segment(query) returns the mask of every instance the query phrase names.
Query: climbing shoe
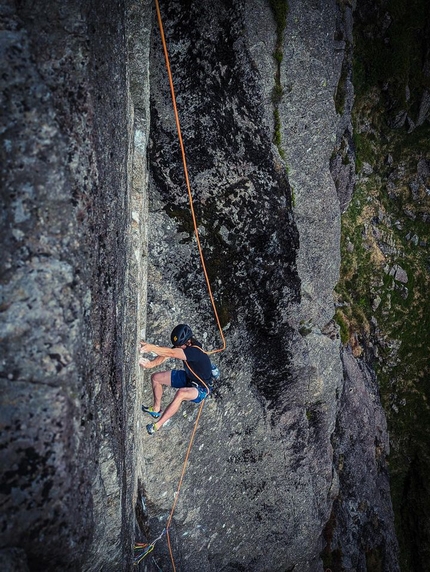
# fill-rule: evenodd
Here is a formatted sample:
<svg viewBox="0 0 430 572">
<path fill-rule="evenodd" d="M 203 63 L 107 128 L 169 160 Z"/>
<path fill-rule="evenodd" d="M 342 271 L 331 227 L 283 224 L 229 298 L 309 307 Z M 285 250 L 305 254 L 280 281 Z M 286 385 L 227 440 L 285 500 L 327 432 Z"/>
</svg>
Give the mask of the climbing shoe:
<svg viewBox="0 0 430 572">
<path fill-rule="evenodd" d="M 149 435 L 150 435 L 154 434 L 157 430 L 155 426 L 155 424 L 151 423 L 147 425 L 146 424 L 146 429 Z"/>
<path fill-rule="evenodd" d="M 156 412 L 154 411 L 152 406 L 148 407 L 144 405 L 142 405 L 142 411 L 149 414 L 155 419 L 159 419 L 161 416 L 161 410 L 160 412 Z"/>
</svg>

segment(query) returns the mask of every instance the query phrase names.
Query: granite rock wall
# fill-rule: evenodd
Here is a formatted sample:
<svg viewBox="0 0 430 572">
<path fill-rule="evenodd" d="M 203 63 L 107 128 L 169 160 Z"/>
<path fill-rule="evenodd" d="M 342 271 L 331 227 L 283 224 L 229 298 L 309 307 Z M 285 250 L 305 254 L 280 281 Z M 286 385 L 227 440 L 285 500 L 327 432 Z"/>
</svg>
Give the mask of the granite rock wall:
<svg viewBox="0 0 430 572">
<path fill-rule="evenodd" d="M 241 1 L 230 3 L 161 3 L 201 240 L 227 341 L 227 350 L 215 358 L 223 374 L 213 397 L 206 404 L 172 526 L 175 559 L 182 570 L 320 571 L 333 562 L 327 534 L 337 499 L 358 495 L 354 478 L 346 484 L 340 477 L 334 453 L 336 426 L 347 421 L 339 416 L 347 380 L 343 372 L 338 328 L 333 321 L 334 307 L 332 292 L 339 275 L 340 215 L 353 189 L 352 173 L 332 174 L 334 158 L 351 130 L 352 85 L 343 86 L 342 65 L 351 61 L 345 36 L 351 38 L 352 10 L 342 11 L 336 3 L 290 2 L 279 75 L 283 93 L 278 106 L 281 140 L 275 146 L 274 90 L 278 68 L 272 55 L 277 41 L 276 23 L 268 3 Z M 151 127 L 149 204 L 148 341 L 167 345 L 173 324 L 189 322 L 208 350 L 220 345 L 195 246 L 168 85 L 158 34 L 154 34 L 151 56 Z M 147 438 L 143 479 L 143 536 L 148 539 L 160 535 L 167 519 L 196 409 L 191 403 L 155 436 Z M 375 497 L 373 510 L 384 512 L 388 528 L 380 540 L 393 557 L 385 562 L 385 571 L 395 559 L 396 546 L 389 501 L 385 504 Z M 166 547 L 161 542 L 145 571 L 170 566 Z M 342 115 L 336 112 L 335 97 L 340 85 L 349 94 Z M 151 401 L 150 373 L 144 373 L 144 400 Z M 355 549 L 363 558 L 368 547 L 365 541 Z M 340 563 L 347 570 L 353 570 L 347 558 Z M 384 417 L 377 397 L 375 409 Z"/>
<path fill-rule="evenodd" d="M 0 374 L 2 389 L 1 426 L 2 568 L 40 570 L 116 570 L 130 562 L 134 522 L 128 516 L 136 484 L 133 442 L 127 439 L 133 420 L 137 338 L 142 325 L 139 319 L 141 268 L 143 221 L 139 215 L 144 203 L 135 196 L 141 191 L 138 174 L 143 162 L 136 150 L 127 48 L 134 49 L 126 37 L 126 16 L 124 2 L 10 2 L 1 3 L 2 93 L 1 165 L 2 169 L 1 346 Z M 142 22 L 149 14 L 140 5 L 139 17 Z M 145 138 L 141 138 L 140 153 L 145 156 Z M 140 83 L 148 84 L 144 74 Z"/>
<path fill-rule="evenodd" d="M 393 525 L 393 515 L 387 466 L 387 456 L 390 450 L 385 415 L 380 405 L 379 390 L 373 373 L 363 361 L 358 361 L 353 357 L 351 349 L 342 352 L 342 360 L 344 371 L 344 384 L 340 400 L 340 407 L 332 440 L 334 451 L 334 465 L 338 475 L 340 492 L 333 505 L 333 510 L 324 532 L 327 543 L 324 549 L 324 561 L 334 570 L 385 570 L 394 572 L 400 570 L 398 562 L 398 547 Z"/>
<path fill-rule="evenodd" d="M 152 2 L 117 1 L 82 3 L 3 2 L 1 9 L 2 87 L 2 223 L 0 231 L 5 254 L 1 260 L 1 489 L 2 501 L 1 556 L 5 570 L 70 570 L 103 571 L 132 570 L 133 540 L 151 542 L 163 532 L 173 501 L 197 408 L 189 402 L 159 434 L 147 436 L 140 405 L 151 401 L 150 374 L 137 369 L 139 337 L 165 345 L 176 322 L 189 322 L 207 349 L 218 348 L 220 343 L 194 239 L 162 51 Z M 290 0 L 280 66 L 272 56 L 277 42 L 277 25 L 269 3 L 253 0 L 182 2 L 171 0 L 161 3 L 199 230 L 209 275 L 228 349 L 214 358 L 223 376 L 205 405 L 170 531 L 178 571 L 320 572 L 326 568 L 363 571 L 371 559 L 381 555 L 382 570 L 395 570 L 396 552 L 384 459 L 388 448 L 383 415 L 371 377 L 358 375 L 356 362 L 341 350 L 332 296 L 339 269 L 340 212 L 349 199 L 353 178 L 351 172 L 335 173 L 336 153 L 345 149 L 350 132 L 351 85 L 343 114 L 336 113 L 335 98 L 350 54 L 339 30 L 349 35 L 353 12 L 334 1 Z M 172 569 L 164 539 L 139 567 L 147 572 Z M 373 544 L 362 533 L 378 512 L 383 523 Z M 366 406 L 371 423 L 345 431 L 351 415 L 358 416 Z M 346 533 L 350 523 L 365 501 L 355 536 Z M 360 446 L 348 448 L 346 436 L 360 432 Z M 278 127 L 273 95 L 278 77 L 283 95 L 277 98 Z"/>
</svg>

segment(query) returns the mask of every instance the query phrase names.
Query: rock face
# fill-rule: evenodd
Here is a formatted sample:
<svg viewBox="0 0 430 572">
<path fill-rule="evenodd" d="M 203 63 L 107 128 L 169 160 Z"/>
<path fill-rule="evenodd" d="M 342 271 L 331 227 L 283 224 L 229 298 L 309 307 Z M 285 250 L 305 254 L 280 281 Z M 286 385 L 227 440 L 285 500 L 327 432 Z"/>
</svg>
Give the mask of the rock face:
<svg viewBox="0 0 430 572">
<path fill-rule="evenodd" d="M 271 143 L 274 132 L 271 92 L 275 85 L 276 64 L 268 56 L 276 44 L 276 27 L 269 7 L 257 2 L 201 3 L 187 7 L 173 1 L 163 8 L 165 27 L 201 237 L 229 348 L 218 359 L 223 375 L 216 392 L 206 406 L 174 518 L 173 532 L 175 557 L 183 570 L 284 570 L 319 571 L 332 559 L 323 531 L 332 513 L 334 500 L 361 494 L 354 480 L 343 482 L 334 463 L 333 439 L 337 422 L 341 427 L 347 420 L 338 418 L 344 384 L 337 327 L 333 324 L 332 290 L 339 276 L 340 199 L 330 171 L 330 159 L 348 121 L 335 113 L 334 97 L 340 78 L 346 43 L 333 40 L 341 16 L 334 2 L 321 6 L 303 2 L 289 2 L 280 78 L 285 92 L 278 107 L 281 119 L 281 150 Z M 160 42 L 155 35 L 151 60 L 151 178 L 150 193 L 148 338 L 152 343 L 167 344 L 171 327 L 178 321 L 188 321 L 209 350 L 218 342 L 200 268 L 188 211 L 187 198 Z M 156 436 L 149 439 L 145 457 L 144 521 L 148 540 L 159 535 L 165 526 L 196 408 L 188 403 L 180 414 Z M 388 523 L 379 541 L 389 555 L 382 564 L 384 571 L 397 559 L 390 501 L 385 506 L 376 495 L 363 524 L 379 509 Z M 153 568 L 169 566 L 166 548 L 158 544 Z M 374 545 L 364 540 L 355 549 L 361 563 Z M 339 551 L 349 549 L 347 536 L 339 534 Z M 370 457 L 374 454 L 373 437 L 363 445 Z M 145 374 L 145 399 L 150 401 L 149 374 Z M 370 481 L 363 460 L 352 455 Z M 344 570 L 354 569 L 345 551 Z M 384 416 L 376 396 L 375 411 Z"/>
<path fill-rule="evenodd" d="M 1 351 L 0 370 L 2 399 L 1 422 L 2 568 L 21 570 L 118 570 L 122 562 L 129 562 L 133 521 L 127 517 L 134 480 L 133 443 L 126 439 L 133 421 L 136 340 L 141 326 L 138 316 L 139 297 L 135 287 L 142 282 L 140 258 L 142 223 L 135 208 L 130 164 L 139 164 L 138 147 L 132 156 L 133 118 L 126 64 L 127 54 L 124 4 L 72 2 L 4 2 L 1 9 L 2 83 L 2 214 L 1 237 L 4 254 L 1 258 Z"/>
<path fill-rule="evenodd" d="M 337 420 L 337 426 L 332 438 L 335 465 L 339 478 L 339 486 L 341 493 L 334 502 L 332 516 L 326 527 L 325 536 L 327 543 L 324 552 L 325 560 L 332 570 L 399 570 L 397 559 L 397 544 L 392 525 L 392 511 L 386 461 L 386 456 L 389 450 L 385 415 L 380 405 L 378 388 L 372 372 L 364 364 L 356 361 L 350 350 L 345 350 L 342 355 L 345 382 L 340 399 L 340 408 Z"/>
<path fill-rule="evenodd" d="M 6 3 L 2 9 L 3 88 L 2 173 L 3 224 L 0 231 L 6 254 L 1 260 L 2 383 L 2 518 L 1 557 L 7 570 L 132 570 L 133 541 L 150 542 L 164 532 L 198 407 L 188 402 L 161 432 L 149 438 L 140 405 L 151 401 L 150 373 L 137 370 L 138 338 L 167 346 L 173 325 L 187 321 L 208 350 L 220 345 L 195 243 L 159 33 L 154 27 L 152 2 Z M 208 271 L 228 348 L 216 357 L 223 376 L 205 405 L 170 530 L 176 569 L 185 571 L 321 572 L 326 566 L 344 570 L 396 570 L 396 547 L 384 460 L 388 447 L 384 421 L 374 384 L 348 353 L 342 359 L 332 297 L 339 270 L 340 213 L 349 196 L 350 173 L 343 173 L 342 193 L 329 170 L 349 132 L 348 105 L 340 116 L 334 106 L 348 44 L 338 39 L 339 26 L 351 26 L 351 9 L 341 12 L 335 1 L 290 0 L 280 67 L 272 56 L 277 42 L 277 26 L 270 5 L 257 0 L 182 2 L 172 0 L 161 4 L 198 225 Z M 139 568 L 147 571 L 172 569 L 164 536 Z M 277 71 L 284 94 L 277 102 L 278 127 L 272 97 Z M 351 424 L 364 406 L 369 413 L 367 425 Z M 173 394 L 167 389 L 164 406 Z"/>
</svg>

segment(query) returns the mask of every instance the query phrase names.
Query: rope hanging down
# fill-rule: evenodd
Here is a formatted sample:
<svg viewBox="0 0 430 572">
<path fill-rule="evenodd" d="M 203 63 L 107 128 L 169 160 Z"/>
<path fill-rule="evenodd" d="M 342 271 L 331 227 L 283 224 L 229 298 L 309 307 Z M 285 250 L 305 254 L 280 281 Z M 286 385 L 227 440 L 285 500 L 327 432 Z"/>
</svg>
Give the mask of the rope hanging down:
<svg viewBox="0 0 430 572">
<path fill-rule="evenodd" d="M 138 565 L 147 555 L 151 553 L 154 548 L 156 543 L 166 534 L 167 540 L 173 571 L 176 572 L 176 568 L 171 544 L 169 530 L 173 517 L 174 512 L 178 501 L 183 479 L 185 474 L 189 456 L 191 451 L 199 421 L 204 405 L 204 399 L 200 404 L 196 420 L 194 424 L 193 430 L 187 450 L 184 461 L 181 474 L 176 492 L 174 496 L 174 501 L 167 522 L 165 529 L 162 532 L 151 544 L 141 543 L 135 543 L 134 550 L 134 564 Z"/>
<path fill-rule="evenodd" d="M 176 125 L 181 152 L 185 178 L 195 235 L 201 262 L 211 302 L 222 342 L 222 347 L 205 353 L 210 354 L 217 353 L 225 350 L 226 343 L 220 322 L 209 279 L 206 268 L 203 252 L 200 241 L 188 173 L 185 151 L 181 131 L 179 117 L 176 104 L 176 99 L 164 31 L 158 0 L 155 0 L 156 10 L 167 70 Z M 135 556 L 134 561 L 135 565 L 139 564 L 154 548 L 156 543 L 166 534 L 172 564 L 174 572 L 176 572 L 176 568 L 173 556 L 169 532 L 170 527 L 178 500 L 189 457 L 204 404 L 204 399 L 200 405 L 184 461 L 181 474 L 176 492 L 174 496 L 174 502 L 170 512 L 166 527 L 158 537 L 151 544 L 139 543 L 135 543 Z"/>
<path fill-rule="evenodd" d="M 203 252 L 200 241 L 192 194 L 189 179 L 185 151 L 181 131 L 180 123 L 176 103 L 176 99 L 166 42 L 159 4 L 158 0 L 155 0 L 156 9 L 161 38 L 162 42 L 170 88 L 173 108 L 174 112 L 177 131 L 181 152 L 184 172 L 188 195 L 191 213 L 193 222 L 195 235 L 200 257 L 201 263 L 205 278 L 209 295 L 213 309 L 219 331 L 222 341 L 222 348 L 206 352 L 209 354 L 217 353 L 225 350 L 226 343 L 220 322 L 211 287 L 206 268 Z"/>
</svg>

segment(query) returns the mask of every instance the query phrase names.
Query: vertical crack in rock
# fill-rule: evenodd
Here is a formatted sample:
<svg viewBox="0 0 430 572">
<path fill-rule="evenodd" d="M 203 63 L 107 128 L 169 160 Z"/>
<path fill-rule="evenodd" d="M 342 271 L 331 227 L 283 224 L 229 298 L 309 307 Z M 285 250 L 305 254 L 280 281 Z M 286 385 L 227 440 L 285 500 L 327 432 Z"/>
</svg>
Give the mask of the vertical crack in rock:
<svg viewBox="0 0 430 572">
<path fill-rule="evenodd" d="M 340 74 L 342 55 L 337 56 L 329 30 L 334 29 L 336 9 L 334 3 L 322 11 L 293 5 L 286 32 L 281 81 L 293 84 L 293 95 L 278 103 L 287 155 L 285 163 L 273 143 L 272 93 L 277 66 L 271 55 L 276 43 L 276 27 L 270 7 L 253 2 L 183 4 L 171 2 L 161 4 L 199 229 L 218 306 L 228 340 L 228 350 L 219 357 L 223 375 L 214 397 L 208 400 L 174 520 L 178 559 L 188 570 L 223 569 L 320 570 L 323 529 L 337 493 L 331 437 L 336 422 L 337 398 L 343 381 L 339 339 L 331 320 L 334 312 L 332 291 L 338 277 L 340 217 L 339 203 L 329 168 L 337 127 L 333 96 Z M 207 347 L 216 345 L 216 333 L 195 246 L 160 41 L 155 35 L 151 54 L 151 168 L 149 250 L 149 336 L 152 342 L 167 344 L 171 327 L 177 322 L 188 321 Z M 163 516 L 170 510 L 169 491 L 173 491 L 196 408 L 189 404 L 148 445 L 146 491 L 154 512 L 149 524 L 154 537 L 161 533 Z M 309 124 L 309 140 L 293 126 L 299 120 Z M 160 546 L 158 565 L 164 566 L 167 555 Z M 291 181 L 297 202 L 292 210 Z"/>
<path fill-rule="evenodd" d="M 1 8 L 2 89 L 4 120 L 1 134 L 2 212 L 1 238 L 5 253 L 1 258 L 1 442 L 2 562 L 12 570 L 76 570 L 113 572 L 132 569 L 132 540 L 151 541 L 161 534 L 170 511 L 197 408 L 190 402 L 159 433 L 149 438 L 140 405 L 151 401 L 150 374 L 137 368 L 138 337 L 166 345 L 173 325 L 187 321 L 208 350 L 219 342 L 194 237 L 168 85 L 152 1 L 38 2 L 9 0 Z M 342 24 L 353 17 L 348 3 L 290 0 L 280 63 L 277 27 L 270 4 L 259 0 L 161 1 L 201 241 L 228 348 L 214 358 L 223 373 L 214 393 L 206 402 L 171 527 L 173 549 L 178 569 L 193 572 L 216 570 L 320 572 L 329 561 L 344 567 L 384 562 L 396 569 L 385 457 L 388 448 L 384 422 L 371 378 L 347 352 L 341 353 L 332 295 L 339 273 L 340 210 L 348 203 L 353 184 L 352 167 L 344 169 L 337 155 L 352 157 L 350 118 L 350 44 L 342 39 Z M 145 569 L 170 569 L 166 542 L 159 542 Z M 357 418 L 364 406 L 368 422 L 361 440 L 355 439 L 363 427 L 347 428 L 349 414 Z M 277 86 L 279 96 L 275 126 L 272 94 Z M 273 142 L 278 129 L 283 153 Z M 370 487 L 358 487 L 360 475 Z M 357 477 L 351 467 L 358 458 Z"/>
<path fill-rule="evenodd" d="M 139 298 L 134 289 L 142 282 L 140 248 L 143 220 L 139 215 L 143 190 L 135 176 L 134 184 L 139 190 L 130 194 L 131 165 L 139 163 L 138 154 L 129 154 L 136 136 L 132 131 L 133 111 L 130 101 L 126 56 L 124 3 L 120 2 L 97 3 L 75 2 L 10 2 L 3 3 L 1 13 L 2 81 L 1 185 L 2 210 L 1 241 L 6 255 L 1 257 L 1 338 L 0 381 L 2 392 L 1 429 L 2 501 L 2 565 L 21 570 L 114 570 L 131 565 L 130 539 L 135 531 L 129 508 L 134 505 L 137 486 L 134 452 L 136 373 L 136 344 L 142 322 L 138 316 Z M 151 13 L 139 6 L 148 35 Z M 141 154 L 146 157 L 145 140 L 140 143 Z"/>
<path fill-rule="evenodd" d="M 223 325 L 237 324 L 238 319 L 245 319 L 249 345 L 255 348 L 255 387 L 267 399 L 281 399 L 283 384 L 288 380 L 288 341 L 292 334 L 286 318 L 286 310 L 297 297 L 298 280 L 295 268 L 295 252 L 297 248 L 297 234 L 291 214 L 291 195 L 285 170 L 270 142 L 270 133 L 264 126 L 263 90 L 243 34 L 243 6 L 239 4 L 185 8 L 170 2 L 165 12 L 166 29 L 191 182 L 203 246 Z M 193 234 L 176 134 L 174 128 L 164 69 L 160 63 L 161 46 L 156 43 L 153 54 L 152 144 L 150 157 L 157 200 L 182 234 L 182 245 L 176 240 L 174 256 L 161 263 L 170 267 L 164 271 L 179 289 L 210 315 L 206 291 L 192 238 Z M 174 260 L 179 256 L 191 256 L 186 264 Z M 160 241 L 155 238 L 154 242 L 159 249 Z"/>
</svg>

